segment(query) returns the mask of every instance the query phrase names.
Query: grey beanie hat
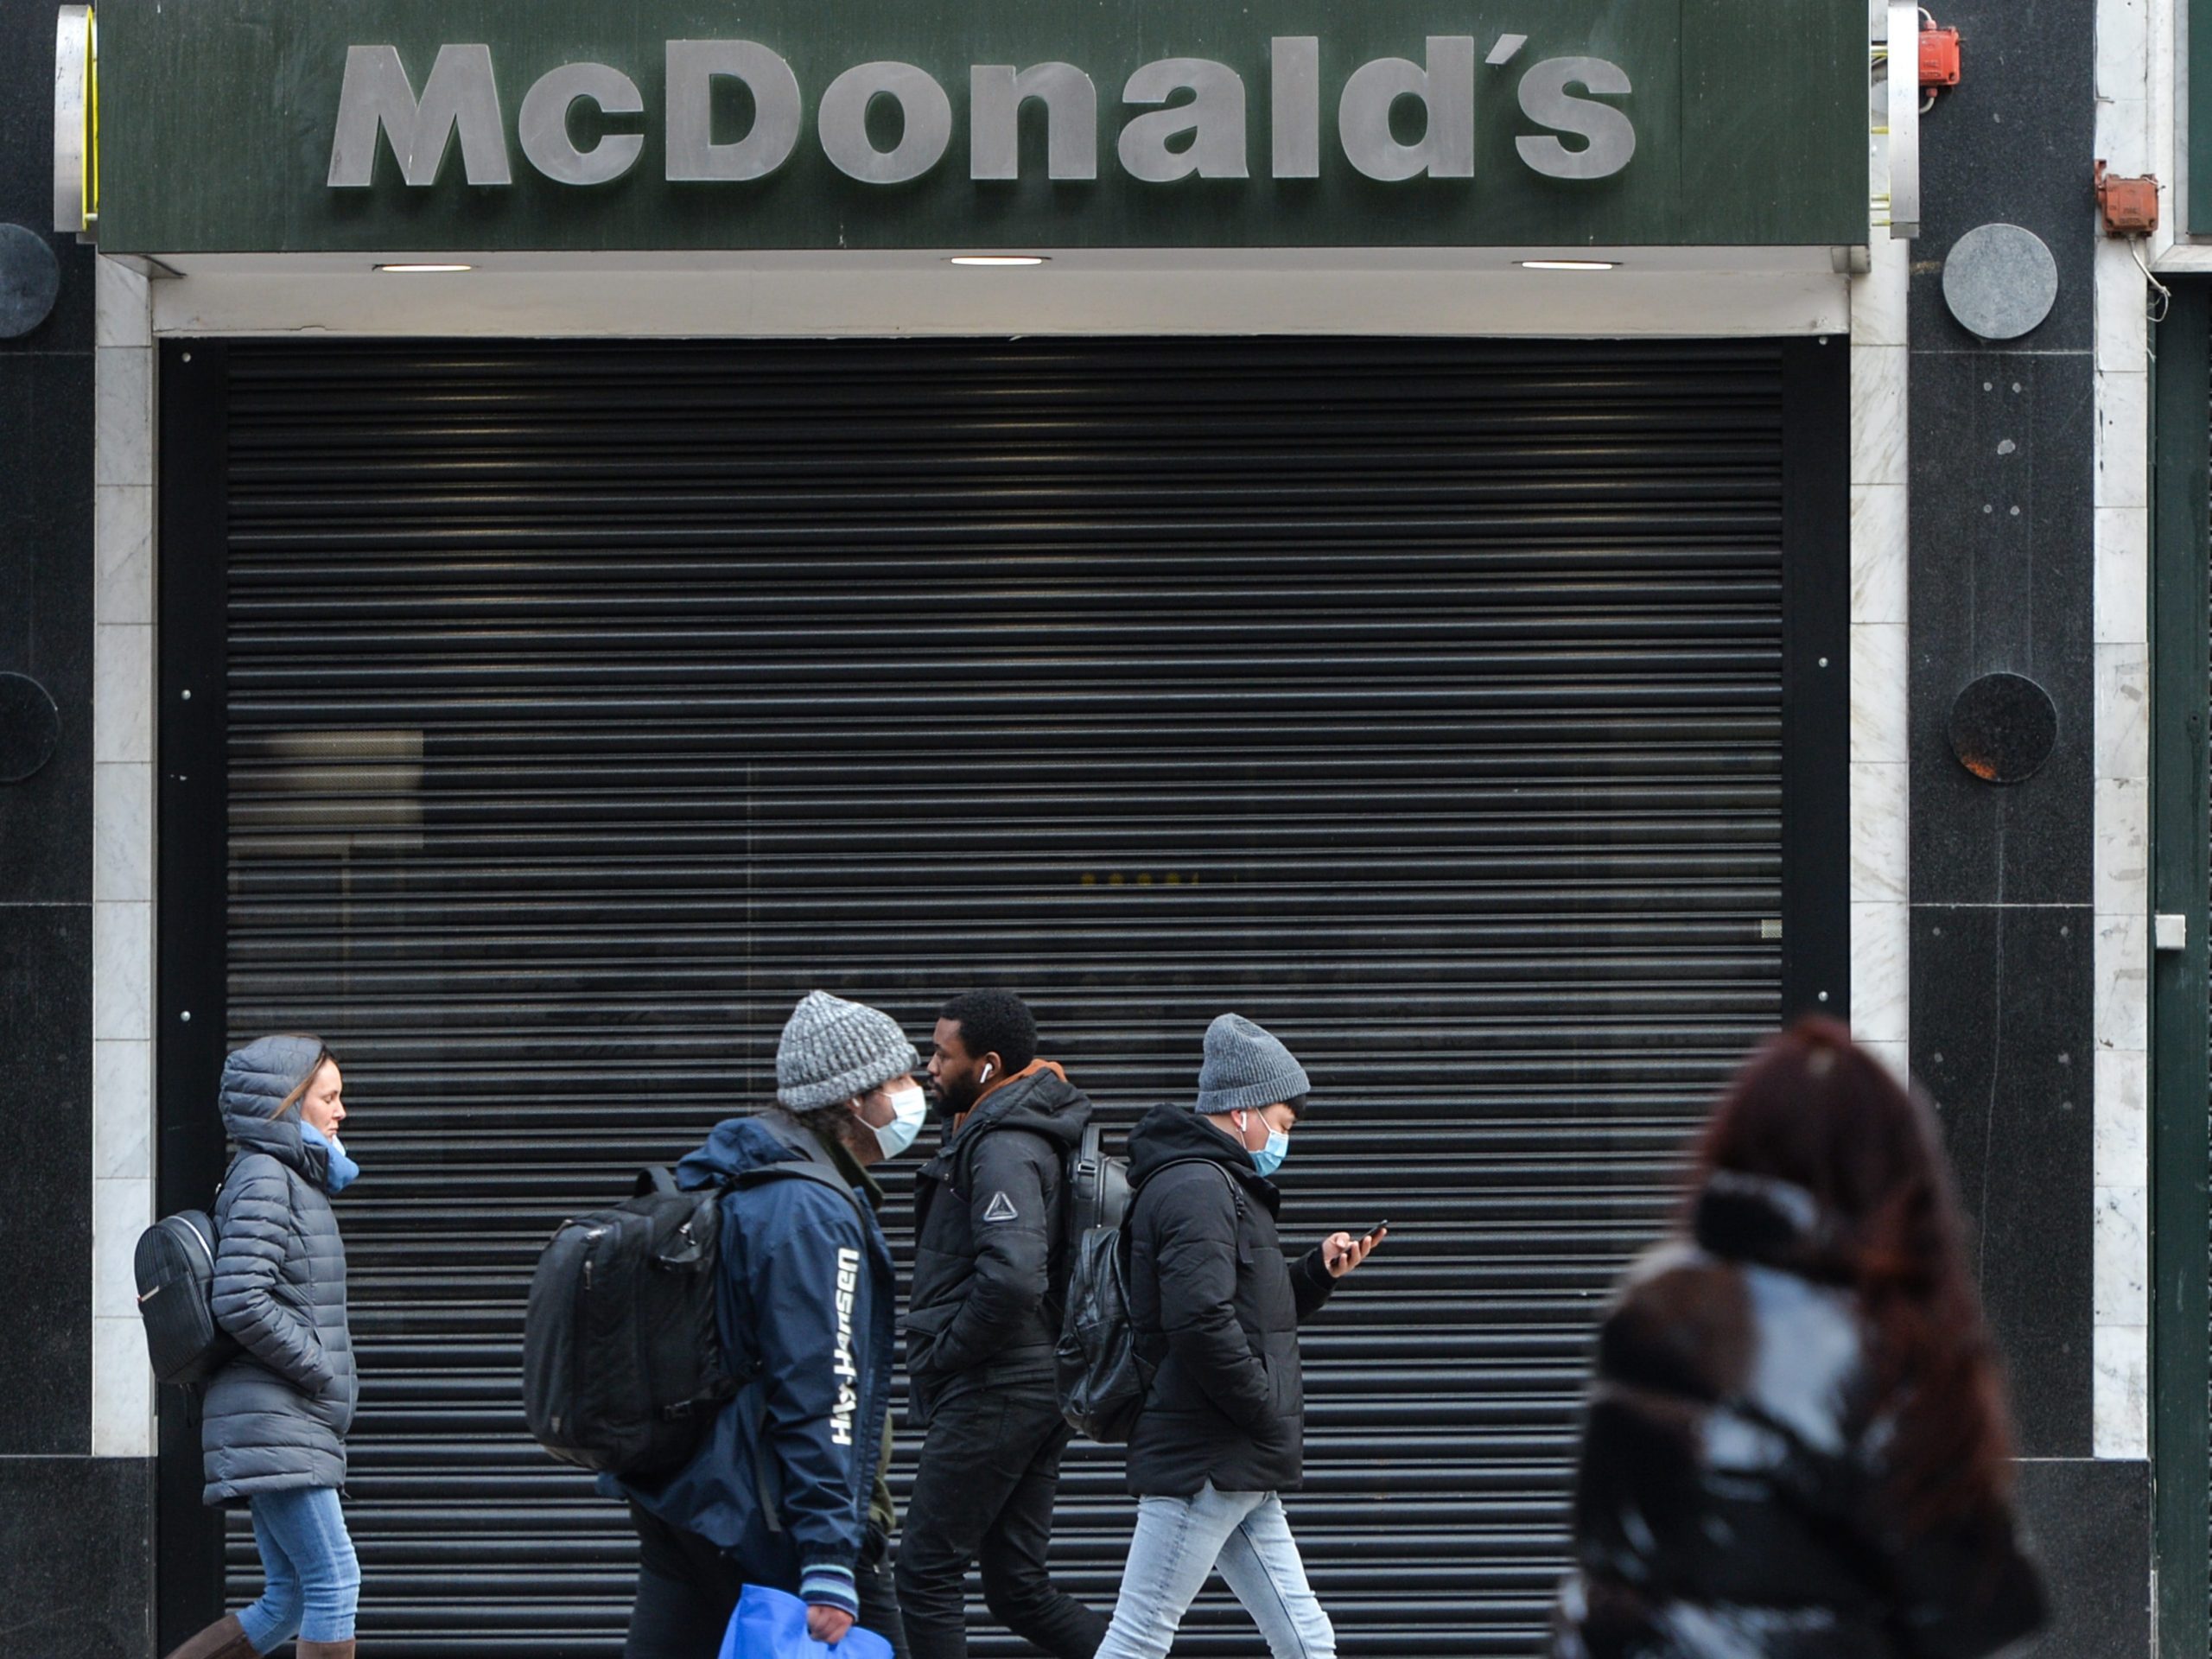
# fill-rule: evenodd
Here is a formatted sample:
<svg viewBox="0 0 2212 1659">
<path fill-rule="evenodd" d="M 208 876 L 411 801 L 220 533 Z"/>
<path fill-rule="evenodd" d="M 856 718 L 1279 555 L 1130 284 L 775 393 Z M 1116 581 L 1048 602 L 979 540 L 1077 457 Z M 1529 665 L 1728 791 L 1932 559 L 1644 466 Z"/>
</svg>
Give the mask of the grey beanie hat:
<svg viewBox="0 0 2212 1659">
<path fill-rule="evenodd" d="M 878 1010 L 817 989 L 800 1001 L 782 1032 L 777 1056 L 778 1101 L 793 1111 L 809 1111 L 840 1103 L 919 1068 L 919 1055 L 895 1021 Z"/>
<path fill-rule="evenodd" d="M 1311 1085 L 1306 1072 L 1281 1041 L 1256 1023 L 1234 1013 L 1224 1013 L 1212 1022 L 1205 1034 L 1197 1108 L 1200 1113 L 1215 1114 L 1259 1109 L 1309 1093 Z"/>
</svg>

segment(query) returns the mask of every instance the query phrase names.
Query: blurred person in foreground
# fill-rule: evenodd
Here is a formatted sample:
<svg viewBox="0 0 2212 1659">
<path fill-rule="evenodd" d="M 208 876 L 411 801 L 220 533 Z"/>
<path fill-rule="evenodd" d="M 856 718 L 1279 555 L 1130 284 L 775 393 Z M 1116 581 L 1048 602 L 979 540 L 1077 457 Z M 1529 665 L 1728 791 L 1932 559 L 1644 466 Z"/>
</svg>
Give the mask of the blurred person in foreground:
<svg viewBox="0 0 2212 1659">
<path fill-rule="evenodd" d="M 1932 1116 L 1835 1021 L 1807 1018 L 1767 1044 L 1738 1074 L 1703 1134 L 1691 1198 L 1678 1233 L 1633 1267 L 1601 1329 L 1573 1510 L 1575 1567 L 1562 1585 L 1553 1624 L 1554 1659 L 1974 1659 L 2034 1634 L 2046 1616 L 2040 1580 L 2015 1539 L 2006 1406 L 1999 1366 L 1964 1258 L 1961 1217 Z"/>
</svg>

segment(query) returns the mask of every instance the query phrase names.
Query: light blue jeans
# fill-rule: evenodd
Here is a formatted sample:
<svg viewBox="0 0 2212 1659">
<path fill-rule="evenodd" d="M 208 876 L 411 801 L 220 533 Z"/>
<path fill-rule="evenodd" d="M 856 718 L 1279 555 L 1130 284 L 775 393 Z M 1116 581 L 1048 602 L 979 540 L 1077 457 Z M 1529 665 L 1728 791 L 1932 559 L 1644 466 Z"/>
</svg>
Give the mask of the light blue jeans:
<svg viewBox="0 0 2212 1659">
<path fill-rule="evenodd" d="M 317 1488 L 289 1490 L 257 1495 L 249 1499 L 254 1532 L 266 1580 L 263 1596 L 238 1614 L 246 1637 L 257 1654 L 268 1654 L 295 1636 L 308 1642 L 334 1643 L 353 1639 L 360 1577 L 336 1490 Z"/>
<path fill-rule="evenodd" d="M 1311 1589 L 1280 1497 L 1274 1492 L 1223 1493 L 1209 1484 L 1194 1497 L 1144 1497 L 1112 1621 L 1096 1659 L 1165 1659 L 1185 1611 L 1217 1566 L 1229 1587 L 1255 1622 L 1274 1659 L 1335 1659 L 1333 1628 Z"/>
</svg>

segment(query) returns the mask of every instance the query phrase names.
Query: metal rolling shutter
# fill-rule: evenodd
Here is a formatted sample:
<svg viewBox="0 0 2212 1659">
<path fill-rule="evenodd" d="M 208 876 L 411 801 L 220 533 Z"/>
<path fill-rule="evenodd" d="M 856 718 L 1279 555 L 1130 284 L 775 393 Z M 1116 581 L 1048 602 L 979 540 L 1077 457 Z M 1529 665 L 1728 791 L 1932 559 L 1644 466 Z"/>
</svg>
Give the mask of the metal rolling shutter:
<svg viewBox="0 0 2212 1659">
<path fill-rule="evenodd" d="M 1348 1656 L 1528 1652 L 1560 1569 L 1574 1418 L 1593 1313 L 1618 1266 L 1663 1224 L 1675 1155 L 1703 1103 L 1780 1006 L 1781 376 L 1771 344 L 1229 341 L 231 345 L 229 1030 L 317 1030 L 346 1062 L 362 1181 L 342 1202 L 365 1386 L 349 1506 L 366 1575 L 363 1634 L 378 1655 L 614 1653 L 632 1573 L 620 1514 L 526 1440 L 516 1382 L 523 1286 L 550 1227 L 770 1092 L 774 1037 L 793 999 L 818 983 L 888 1007 L 924 1042 L 937 1001 L 977 982 L 1028 995 L 1056 1054 L 1123 1125 L 1150 1101 L 1188 1098 L 1205 1021 L 1233 1006 L 1284 1034 L 1317 1078 L 1317 1104 L 1285 1170 L 1287 1236 L 1390 1217 L 1398 1236 L 1307 1336 L 1310 1476 L 1292 1514 Z M 1064 1485 L 1058 1560 L 1072 1588 L 1107 1603 L 1131 1516 L 1113 1454 L 1077 1447 Z M 1179 1651 L 1257 1653 L 1249 1622 L 1210 1594 Z M 231 1592 L 251 1592 L 251 1538 L 232 1531 Z M 889 1172 L 902 1259 L 910 1160 Z"/>
</svg>

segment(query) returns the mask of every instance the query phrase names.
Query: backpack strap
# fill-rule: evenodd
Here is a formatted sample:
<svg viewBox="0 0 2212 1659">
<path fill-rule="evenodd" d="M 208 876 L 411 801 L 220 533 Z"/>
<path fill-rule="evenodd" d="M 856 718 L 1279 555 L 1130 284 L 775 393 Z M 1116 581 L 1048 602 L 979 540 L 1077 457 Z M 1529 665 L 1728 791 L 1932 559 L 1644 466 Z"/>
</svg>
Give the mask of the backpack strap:
<svg viewBox="0 0 2212 1659">
<path fill-rule="evenodd" d="M 722 1186 L 724 1192 L 758 1186 L 778 1179 L 807 1179 L 840 1193 L 854 1207 L 860 1218 L 864 1237 L 872 1217 L 863 1200 L 835 1169 L 807 1159 L 785 1160 L 749 1169 Z"/>
<path fill-rule="evenodd" d="M 1229 1187 L 1236 1211 L 1241 1217 L 1244 1207 L 1244 1199 L 1241 1185 L 1231 1173 L 1216 1159 L 1200 1154 L 1167 1160 L 1147 1173 L 1142 1182 L 1133 1184 L 1131 1200 L 1132 1211 L 1138 1193 L 1154 1179 L 1169 1169 L 1187 1164 L 1206 1164 L 1216 1169 Z"/>
</svg>

